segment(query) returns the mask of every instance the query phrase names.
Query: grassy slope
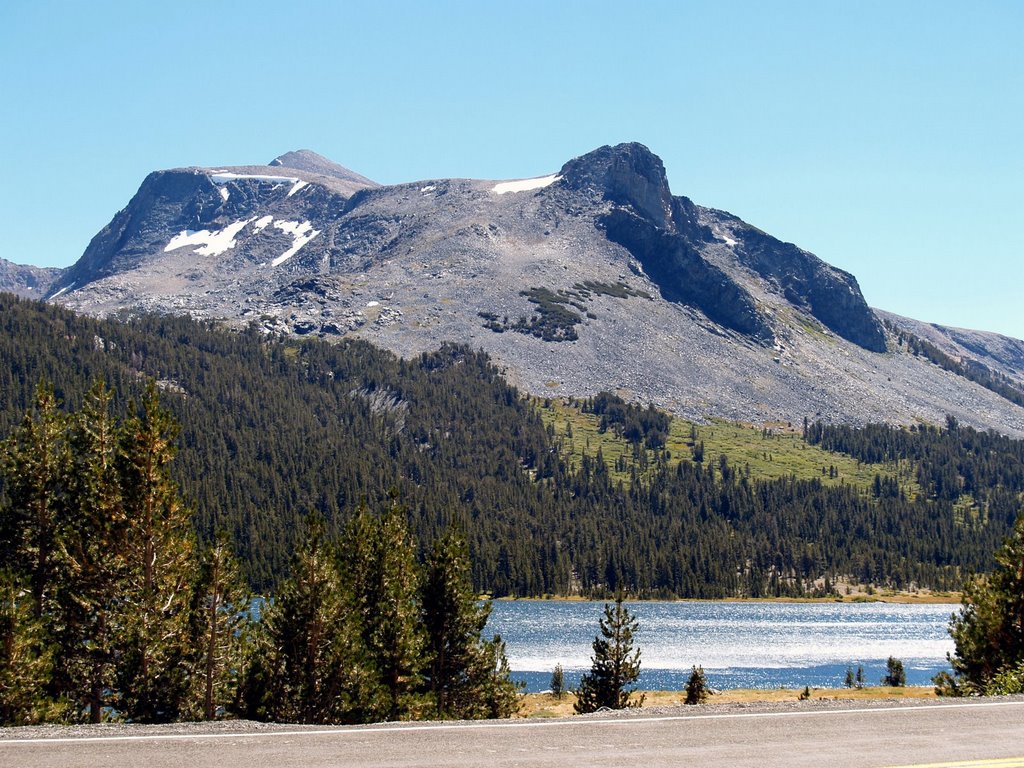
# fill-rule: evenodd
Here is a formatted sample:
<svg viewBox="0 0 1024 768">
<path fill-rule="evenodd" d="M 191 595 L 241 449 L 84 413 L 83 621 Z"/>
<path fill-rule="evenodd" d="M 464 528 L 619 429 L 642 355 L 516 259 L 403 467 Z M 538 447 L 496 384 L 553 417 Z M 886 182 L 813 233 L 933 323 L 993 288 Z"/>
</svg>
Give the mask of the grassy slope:
<svg viewBox="0 0 1024 768">
<path fill-rule="evenodd" d="M 745 471 L 748 466 L 751 478 L 772 479 L 794 475 L 802 479 L 820 478 L 827 485 L 851 484 L 867 490 L 877 474 L 886 477 L 896 477 L 906 493 L 912 497 L 919 491 L 908 466 L 894 463 L 875 465 L 864 464 L 845 454 L 832 453 L 803 442 L 799 429 L 784 423 L 767 424 L 762 426 L 716 421 L 706 425 L 699 425 L 673 418 L 667 448 L 671 455 L 671 464 L 692 460 L 696 443 L 704 442 L 704 461 L 717 463 L 722 454 L 736 471 Z M 598 433 L 598 418 L 562 401 L 552 400 L 537 404 L 545 423 L 551 425 L 561 441 L 566 458 L 577 467 L 584 453 L 595 457 L 599 448 L 615 479 L 629 480 L 629 466 L 639 461 L 631 444 L 611 432 Z M 627 465 L 626 472 L 614 469 L 620 457 L 624 457 Z"/>
</svg>

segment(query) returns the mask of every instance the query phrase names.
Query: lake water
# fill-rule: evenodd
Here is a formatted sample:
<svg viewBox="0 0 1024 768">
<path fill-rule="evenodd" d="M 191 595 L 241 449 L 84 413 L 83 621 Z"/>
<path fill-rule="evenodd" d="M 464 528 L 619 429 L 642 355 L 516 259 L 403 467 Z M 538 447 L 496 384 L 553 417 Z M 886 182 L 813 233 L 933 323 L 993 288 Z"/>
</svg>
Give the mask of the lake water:
<svg viewBox="0 0 1024 768">
<path fill-rule="evenodd" d="M 905 605 L 874 603 L 635 602 L 626 604 L 640 624 L 634 641 L 641 649 L 641 676 L 637 688 L 652 690 L 677 690 L 683 688 L 693 665 L 703 666 L 712 689 L 763 688 L 842 687 L 847 667 L 863 666 L 866 684 L 877 685 L 885 673 L 887 657 L 894 656 L 904 663 L 908 685 L 928 685 L 937 671 L 950 669 L 945 656 L 954 649 L 946 628 L 956 605 Z M 529 692 L 547 691 L 555 664 L 562 664 L 567 687 L 577 686 L 581 673 L 590 668 L 593 639 L 598 633 L 604 602 L 495 601 L 487 630 L 502 635 L 514 678 L 525 683 Z"/>
</svg>

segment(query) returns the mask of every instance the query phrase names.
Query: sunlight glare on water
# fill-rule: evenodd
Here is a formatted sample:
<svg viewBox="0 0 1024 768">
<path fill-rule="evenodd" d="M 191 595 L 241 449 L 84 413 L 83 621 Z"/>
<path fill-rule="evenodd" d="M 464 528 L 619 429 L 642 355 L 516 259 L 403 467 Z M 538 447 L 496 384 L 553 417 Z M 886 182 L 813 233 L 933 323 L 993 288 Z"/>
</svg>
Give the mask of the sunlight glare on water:
<svg viewBox="0 0 1024 768">
<path fill-rule="evenodd" d="M 635 640 L 642 652 L 641 689 L 679 689 L 694 665 L 704 666 L 713 687 L 839 687 L 848 667 L 863 666 L 868 684 L 877 684 L 884 673 L 887 657 L 893 656 L 903 661 L 909 685 L 928 685 L 933 674 L 948 667 L 945 655 L 954 649 L 947 631 L 948 621 L 956 606 L 860 603 L 635 602 L 626 604 L 641 624 Z M 554 665 L 561 663 L 570 687 L 590 665 L 591 647 L 603 609 L 604 602 L 502 601 L 494 603 L 487 631 L 500 634 L 506 643 L 509 661 L 515 678 L 525 682 L 529 691 L 546 690 Z"/>
</svg>

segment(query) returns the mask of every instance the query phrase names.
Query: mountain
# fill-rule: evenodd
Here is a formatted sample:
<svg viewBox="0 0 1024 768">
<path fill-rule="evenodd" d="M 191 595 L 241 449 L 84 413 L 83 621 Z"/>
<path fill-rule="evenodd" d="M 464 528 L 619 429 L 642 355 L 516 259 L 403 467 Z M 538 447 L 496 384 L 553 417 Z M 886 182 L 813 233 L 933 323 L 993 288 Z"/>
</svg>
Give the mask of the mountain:
<svg viewBox="0 0 1024 768">
<path fill-rule="evenodd" d="M 290 151 L 276 158 L 269 163 L 270 166 L 296 169 L 318 175 L 332 177 L 354 185 L 354 189 L 380 186 L 378 184 L 310 150 L 305 150 Z"/>
<path fill-rule="evenodd" d="M 176 169 L 151 173 L 128 205 L 94 238 L 79 261 L 56 280 L 47 295 L 73 308 L 100 316 L 123 309 L 174 312 L 302 336 L 360 337 L 406 357 L 435 349 L 444 341 L 463 342 L 487 352 L 514 384 L 541 396 L 584 396 L 606 389 L 692 419 L 720 417 L 757 423 L 822 419 L 839 422 L 942 422 L 948 413 L 963 423 L 1024 436 L 1024 377 L 1009 346 L 989 335 L 941 333 L 951 346 L 945 365 L 927 357 L 909 326 L 869 308 L 853 276 L 728 214 L 671 193 L 662 161 L 641 144 L 599 147 L 544 177 L 505 181 L 439 179 L 383 187 L 308 150 L 286 153 L 265 166 Z M 999 376 L 978 374 L 974 362 Z"/>
<path fill-rule="evenodd" d="M 15 264 L 0 257 L 0 291 L 4 291 L 28 298 L 41 298 L 45 296 L 50 286 L 61 274 L 62 270 L 53 268 L 44 268 Z"/>
<path fill-rule="evenodd" d="M 1024 375 L 1024 341 L 995 333 L 944 326 L 915 320 L 880 310 L 875 310 L 876 315 L 891 325 L 912 334 L 925 341 L 935 345 L 945 353 L 957 359 L 970 362 L 972 366 L 996 372 L 1015 381 L 1020 381 Z"/>
</svg>

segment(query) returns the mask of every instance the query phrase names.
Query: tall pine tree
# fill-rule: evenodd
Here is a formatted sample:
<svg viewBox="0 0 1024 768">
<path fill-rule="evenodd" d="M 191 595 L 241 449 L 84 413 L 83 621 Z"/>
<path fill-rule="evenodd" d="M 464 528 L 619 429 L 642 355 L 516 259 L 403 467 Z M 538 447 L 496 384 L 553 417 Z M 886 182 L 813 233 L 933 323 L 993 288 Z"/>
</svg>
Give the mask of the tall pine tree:
<svg viewBox="0 0 1024 768">
<path fill-rule="evenodd" d="M 392 491 L 390 508 L 379 518 L 373 518 L 363 504 L 348 528 L 342 547 L 340 561 L 358 616 L 365 644 L 388 696 L 387 717 L 390 721 L 417 716 L 422 703 L 418 694 L 425 662 L 425 636 L 419 608 L 419 568 L 403 511 L 397 501 L 397 494 Z"/>
<path fill-rule="evenodd" d="M 322 521 L 315 520 L 310 523 L 307 536 L 294 557 L 291 573 L 272 602 L 266 603 L 243 682 L 241 711 L 250 718 L 303 723 L 334 723 L 359 722 L 376 719 L 387 710 L 384 692 L 377 684 L 377 675 L 367 654 L 339 577 L 336 555 L 325 536 Z"/>
<path fill-rule="evenodd" d="M 990 575 L 975 578 L 964 590 L 962 610 L 953 616 L 949 630 L 955 643 L 955 652 L 949 660 L 963 690 L 985 692 L 989 690 L 1007 693 L 1024 693 L 1024 511 L 1018 515 L 1012 532 L 995 556 L 997 565 Z M 1003 681 L 993 686 L 997 678 Z"/>
<path fill-rule="evenodd" d="M 121 449 L 119 428 L 111 412 L 112 393 L 99 381 L 90 390 L 79 412 L 73 415 L 69 429 L 70 458 L 67 469 L 67 496 L 61 510 L 60 539 L 62 574 L 57 591 L 58 608 L 53 618 L 57 650 L 54 685 L 71 702 L 73 718 L 85 708 L 89 722 L 99 723 L 107 706 L 119 706 L 114 671 L 122 645 L 125 614 L 126 562 L 123 547 L 129 523 L 124 513 L 118 464 Z"/>
<path fill-rule="evenodd" d="M 238 682 L 238 674 L 242 664 L 243 644 L 251 599 L 241 577 L 240 567 L 226 533 L 222 531 L 201 552 L 199 562 L 200 569 L 193 591 L 191 637 L 193 641 L 191 705 L 187 714 L 207 720 L 213 719 L 231 706 Z"/>
<path fill-rule="evenodd" d="M 28 576 L 32 600 L 32 610 L 36 620 L 41 618 L 52 595 L 58 564 L 57 541 L 61 507 L 64 502 L 68 455 L 66 440 L 66 416 L 60 411 L 52 388 L 44 382 L 37 386 L 34 407 L 6 441 L 0 454 L 0 463 L 6 483 L 7 503 L 0 507 L 0 547 L 5 553 L 8 566 Z"/>
<path fill-rule="evenodd" d="M 518 705 L 516 685 L 509 678 L 507 661 L 500 638 L 488 641 L 481 637 L 490 611 L 490 602 L 480 602 L 472 588 L 468 548 L 464 538 L 453 531 L 436 540 L 426 565 L 422 591 L 423 618 L 428 640 L 428 656 L 427 679 L 438 717 L 465 719 L 509 716 Z"/>
<path fill-rule="evenodd" d="M 624 597 L 620 591 L 613 606 L 606 603 L 600 625 L 600 635 L 594 638 L 591 670 L 583 675 L 574 707 L 577 713 L 589 713 L 603 707 L 613 709 L 640 706 L 644 698 L 642 694 L 638 700 L 629 701 L 634 689 L 629 687 L 639 678 L 641 649 L 633 647 L 635 633 L 639 626 L 638 622 L 629 612 L 624 603 Z"/>
<path fill-rule="evenodd" d="M 187 665 L 190 588 L 194 575 L 194 536 L 191 523 L 192 511 L 184 504 L 170 475 L 170 464 L 176 453 L 175 441 L 180 427 L 168 411 L 161 407 L 155 385 L 151 382 L 136 415 L 128 420 L 123 431 L 121 477 L 124 512 L 130 523 L 123 543 L 127 568 L 126 600 L 130 609 L 126 619 L 125 651 L 117 669 L 125 710 L 134 719 L 142 721 L 164 721 L 178 719 L 188 691 Z"/>
</svg>

